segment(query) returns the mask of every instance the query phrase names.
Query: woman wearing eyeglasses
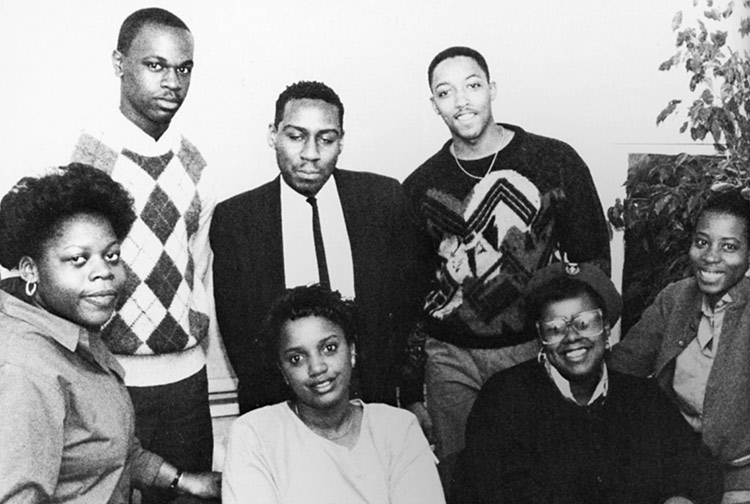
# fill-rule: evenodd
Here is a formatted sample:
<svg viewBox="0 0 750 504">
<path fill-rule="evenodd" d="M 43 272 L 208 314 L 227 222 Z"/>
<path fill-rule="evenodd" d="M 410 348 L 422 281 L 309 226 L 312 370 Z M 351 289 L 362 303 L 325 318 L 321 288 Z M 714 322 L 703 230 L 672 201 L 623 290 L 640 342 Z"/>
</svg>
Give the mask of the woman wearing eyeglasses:
<svg viewBox="0 0 750 504">
<path fill-rule="evenodd" d="M 526 302 L 529 326 L 536 328 L 541 345 L 539 358 L 496 374 L 484 385 L 469 417 L 466 433 L 466 448 L 460 458 L 455 484 L 455 502 L 468 503 L 683 503 L 716 502 L 721 493 L 720 476 L 710 457 L 669 399 L 652 382 L 611 371 L 605 364 L 611 327 L 618 321 L 622 306 L 621 298 L 609 278 L 594 265 L 556 263 L 537 272 L 529 284 Z"/>
</svg>

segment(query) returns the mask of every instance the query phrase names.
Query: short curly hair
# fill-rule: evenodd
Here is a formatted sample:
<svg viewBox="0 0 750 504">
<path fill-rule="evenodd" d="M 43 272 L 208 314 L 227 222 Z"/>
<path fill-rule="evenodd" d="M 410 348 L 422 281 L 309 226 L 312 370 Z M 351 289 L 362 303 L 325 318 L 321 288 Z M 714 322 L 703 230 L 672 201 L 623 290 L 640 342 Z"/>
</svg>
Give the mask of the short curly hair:
<svg viewBox="0 0 750 504">
<path fill-rule="evenodd" d="M 706 200 L 701 209 L 696 220 L 696 226 L 701 217 L 709 213 L 724 215 L 730 215 L 740 219 L 743 223 L 747 239 L 750 240 L 750 201 L 743 196 L 739 188 L 734 188 L 729 190 L 723 191 L 713 194 Z"/>
<path fill-rule="evenodd" d="M 286 104 L 290 101 L 295 99 L 299 100 L 303 99 L 320 100 L 335 106 L 338 110 L 339 126 L 343 130 L 344 107 L 339 96 L 335 92 L 332 88 L 321 82 L 315 81 L 299 81 L 288 86 L 278 97 L 275 106 L 274 127 L 277 128 L 283 118 Z"/>
<path fill-rule="evenodd" d="M 123 186 L 115 181 L 106 173 L 91 166 L 79 163 L 72 163 L 39 177 L 24 177 L 0 200 L 0 264 L 9 270 L 17 267 L 22 257 L 27 256 L 37 260 L 41 258 L 44 243 L 53 236 L 61 221 L 73 215 L 84 213 L 101 215 L 109 221 L 118 240 L 122 241 L 129 232 L 136 217 L 131 196 Z"/>
<path fill-rule="evenodd" d="M 274 362 L 278 359 L 279 345 L 282 327 L 286 322 L 312 316 L 322 317 L 339 326 L 343 331 L 346 340 L 350 345 L 355 342 L 357 333 L 357 313 L 354 301 L 342 298 L 341 294 L 318 284 L 300 286 L 288 289 L 276 300 L 269 310 L 264 325 L 264 349 L 270 362 Z"/>
</svg>

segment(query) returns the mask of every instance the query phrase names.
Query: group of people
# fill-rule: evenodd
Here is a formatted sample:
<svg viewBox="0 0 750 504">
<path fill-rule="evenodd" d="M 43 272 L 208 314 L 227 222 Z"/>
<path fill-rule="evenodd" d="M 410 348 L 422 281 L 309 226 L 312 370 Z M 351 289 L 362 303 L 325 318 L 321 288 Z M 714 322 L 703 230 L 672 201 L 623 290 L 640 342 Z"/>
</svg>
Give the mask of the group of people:
<svg viewBox="0 0 750 504">
<path fill-rule="evenodd" d="M 620 317 L 623 301 L 610 279 L 609 228 L 587 166 L 569 145 L 494 120 L 491 108 L 497 91 L 483 55 L 469 47 L 451 47 L 434 56 L 427 73 L 432 105 L 452 137 L 404 181 L 336 166 L 344 141 L 344 104 L 328 85 L 310 80 L 293 83 L 279 95 L 267 136 L 281 174 L 274 180 L 217 204 L 213 190 L 214 176 L 196 147 L 171 126 L 187 94 L 193 67 L 193 35 L 182 20 L 161 8 L 138 9 L 123 22 L 111 60 L 120 84 L 120 107 L 96 129 L 83 131 L 65 165 L 43 176 L 22 178 L 0 202 L 0 265 L 18 274 L 0 281 L 0 502 L 240 502 L 541 503 L 750 503 L 750 339 L 747 334 L 750 287 L 750 203 L 735 190 L 715 195 L 701 211 L 689 254 L 694 276 L 666 288 L 621 342 L 611 347 L 608 336 Z M 222 474 L 212 471 L 213 444 L 204 347 L 211 326 L 217 325 L 238 381 L 240 416 L 231 427 Z"/>
</svg>

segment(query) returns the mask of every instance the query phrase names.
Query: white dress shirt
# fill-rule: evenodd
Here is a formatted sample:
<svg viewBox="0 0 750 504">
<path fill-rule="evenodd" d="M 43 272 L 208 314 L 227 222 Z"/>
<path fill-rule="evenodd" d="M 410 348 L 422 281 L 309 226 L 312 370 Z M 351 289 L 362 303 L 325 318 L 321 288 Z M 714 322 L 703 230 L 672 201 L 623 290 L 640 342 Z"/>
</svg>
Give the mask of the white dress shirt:
<svg viewBox="0 0 750 504">
<path fill-rule="evenodd" d="M 317 262 L 312 227 L 312 209 L 305 196 L 295 191 L 281 179 L 281 215 L 285 279 L 287 288 L 319 282 Z M 351 248 L 342 207 L 333 175 L 316 195 L 331 287 L 340 292 L 342 296 L 351 298 L 355 296 Z"/>
</svg>

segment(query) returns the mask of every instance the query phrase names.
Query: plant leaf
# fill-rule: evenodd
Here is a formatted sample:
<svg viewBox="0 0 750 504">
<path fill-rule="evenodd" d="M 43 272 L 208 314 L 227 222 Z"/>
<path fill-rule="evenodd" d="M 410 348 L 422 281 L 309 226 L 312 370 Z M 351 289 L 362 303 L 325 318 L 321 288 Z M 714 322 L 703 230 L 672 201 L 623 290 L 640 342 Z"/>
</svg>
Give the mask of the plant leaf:
<svg viewBox="0 0 750 504">
<path fill-rule="evenodd" d="M 723 46 L 726 42 L 727 36 L 727 31 L 717 31 L 711 34 L 711 40 L 714 45 L 718 48 Z"/>
<path fill-rule="evenodd" d="M 702 125 L 697 125 L 699 126 L 692 127 L 691 130 L 691 138 L 694 140 L 702 140 L 706 137 L 707 132 L 706 128 Z"/>
<path fill-rule="evenodd" d="M 681 134 L 685 132 L 687 129 L 688 125 L 688 121 L 685 121 L 680 128 L 679 131 Z"/>
<path fill-rule="evenodd" d="M 708 105 L 712 105 L 714 98 L 714 96 L 710 89 L 705 89 L 701 95 L 701 99 Z"/>
<path fill-rule="evenodd" d="M 721 16 L 718 10 L 714 8 L 710 10 L 704 11 L 704 16 L 709 19 L 715 20 L 716 21 L 720 21 L 720 16 Z"/>
<path fill-rule="evenodd" d="M 725 19 L 732 15 L 734 7 L 734 1 L 730 1 L 721 16 Z"/>
<path fill-rule="evenodd" d="M 700 28 L 700 34 L 698 38 L 700 42 L 704 42 L 707 38 L 708 31 L 707 30 L 705 23 L 698 19 L 697 22 Z"/>
<path fill-rule="evenodd" d="M 739 33 L 744 37 L 750 34 L 750 18 L 743 18 L 741 21 L 740 26 Z"/>
<path fill-rule="evenodd" d="M 678 11 L 674 16 L 672 20 L 672 30 L 674 31 L 678 29 L 681 25 L 683 17 L 683 15 L 682 11 Z"/>
<path fill-rule="evenodd" d="M 681 101 L 681 100 L 672 99 L 668 104 L 658 115 L 656 121 L 657 125 L 664 121 L 669 115 L 673 113 L 676 107 Z"/>
</svg>

